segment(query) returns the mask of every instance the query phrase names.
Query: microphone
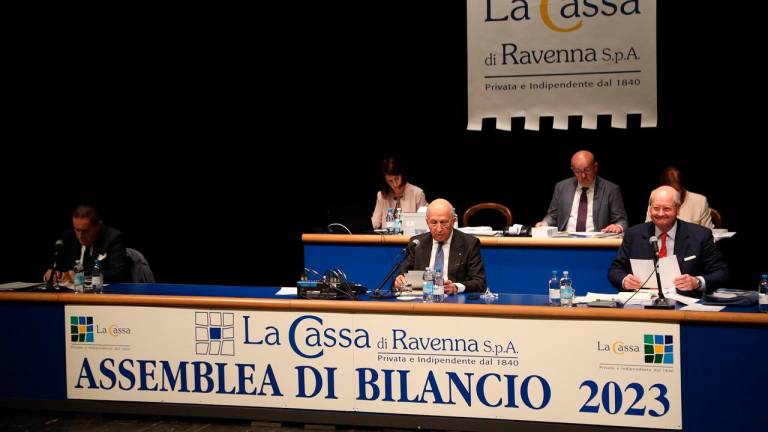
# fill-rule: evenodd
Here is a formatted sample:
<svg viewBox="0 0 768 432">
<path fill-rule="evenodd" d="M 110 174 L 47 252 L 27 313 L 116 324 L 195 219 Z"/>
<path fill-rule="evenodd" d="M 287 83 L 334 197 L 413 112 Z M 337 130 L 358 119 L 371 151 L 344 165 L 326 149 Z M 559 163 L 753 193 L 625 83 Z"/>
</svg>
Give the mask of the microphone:
<svg viewBox="0 0 768 432">
<path fill-rule="evenodd" d="M 58 268 L 58 258 L 62 249 L 64 244 L 62 240 L 58 239 L 55 243 L 54 247 L 54 251 L 52 263 L 50 276 L 46 282 L 46 290 L 53 290 L 59 286 L 54 287 L 55 274 Z"/>
<path fill-rule="evenodd" d="M 659 256 L 658 239 L 656 236 L 651 236 L 649 239 L 649 243 L 651 244 L 651 248 L 653 253 L 654 263 L 658 260 Z"/>
<path fill-rule="evenodd" d="M 664 296 L 659 270 L 659 255 L 658 238 L 655 236 L 650 236 L 649 241 L 653 254 L 654 269 L 652 274 L 655 273 L 657 282 L 658 296 L 652 305 L 646 305 L 645 308 L 664 309 L 672 309 L 675 307 L 674 302 L 669 300 Z M 646 282 L 651 276 L 650 274 Z"/>
<path fill-rule="evenodd" d="M 420 244 L 420 240 L 416 238 L 412 238 L 409 242 L 399 253 L 399 255 L 403 255 L 403 258 L 396 261 L 389 271 L 384 279 L 375 288 L 371 297 L 380 299 L 385 298 L 392 298 L 396 295 L 382 295 L 381 290 L 386 283 L 393 275 L 400 266 L 413 252 Z"/>
</svg>

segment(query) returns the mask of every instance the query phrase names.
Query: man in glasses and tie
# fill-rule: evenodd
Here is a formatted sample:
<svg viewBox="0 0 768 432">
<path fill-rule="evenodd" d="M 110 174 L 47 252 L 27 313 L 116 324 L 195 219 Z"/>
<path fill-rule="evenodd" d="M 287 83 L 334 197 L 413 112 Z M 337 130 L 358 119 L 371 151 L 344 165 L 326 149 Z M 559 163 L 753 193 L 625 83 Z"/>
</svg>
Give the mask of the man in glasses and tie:
<svg viewBox="0 0 768 432">
<path fill-rule="evenodd" d="M 555 188 L 553 196 L 547 213 L 543 220 L 537 223 L 535 227 L 548 226 L 557 226 L 559 231 L 573 231 L 577 232 L 598 231 L 613 233 L 622 233 L 628 226 L 627 216 L 619 186 L 602 178 L 597 176 L 598 164 L 591 152 L 583 150 L 575 153 L 571 159 L 571 167 L 574 177 L 558 182 Z"/>
<path fill-rule="evenodd" d="M 408 255 L 400 268 L 400 272 L 395 281 L 395 287 L 401 289 L 406 282 L 404 274 L 411 270 L 422 270 L 429 268 L 441 271 L 445 279 L 445 294 L 454 294 L 464 292 L 486 292 L 486 281 L 484 267 L 480 251 L 480 241 L 475 236 L 469 235 L 453 229 L 455 218 L 452 204 L 444 199 L 436 199 L 427 207 L 426 220 L 430 232 L 414 236 L 408 247 Z"/>
<path fill-rule="evenodd" d="M 630 259 L 653 259 L 654 249 L 649 243 L 652 236 L 656 237 L 660 257 L 675 255 L 682 274 L 673 280 L 678 293 L 692 297 L 701 297 L 703 292 L 713 292 L 727 283 L 729 272 L 721 254 L 714 243 L 711 229 L 677 219 L 681 202 L 680 193 L 671 186 L 662 186 L 652 191 L 649 207 L 651 222 L 636 225 L 628 229 L 624 235 L 622 244 L 609 270 L 608 277 L 612 284 L 619 290 L 638 290 L 643 282 L 631 272 Z"/>
</svg>

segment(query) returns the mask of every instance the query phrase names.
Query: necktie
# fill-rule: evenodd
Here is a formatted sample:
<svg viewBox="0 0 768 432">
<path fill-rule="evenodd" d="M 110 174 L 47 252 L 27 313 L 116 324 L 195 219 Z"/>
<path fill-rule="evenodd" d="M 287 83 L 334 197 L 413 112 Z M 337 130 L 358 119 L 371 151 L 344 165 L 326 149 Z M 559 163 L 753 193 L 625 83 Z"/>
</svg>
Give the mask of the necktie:
<svg viewBox="0 0 768 432">
<path fill-rule="evenodd" d="M 576 231 L 581 232 L 586 231 L 587 210 L 588 204 L 587 195 L 588 187 L 583 187 L 580 198 L 578 209 L 578 214 L 577 218 Z"/>
<path fill-rule="evenodd" d="M 661 246 L 659 252 L 659 257 L 662 258 L 667 256 L 667 249 L 666 242 L 667 234 L 668 233 L 664 232 L 660 235 L 661 241 Z"/>
<path fill-rule="evenodd" d="M 438 247 L 435 258 L 435 262 L 434 266 L 436 272 L 443 272 L 444 258 L 443 246 L 444 242 L 439 242 Z"/>
</svg>

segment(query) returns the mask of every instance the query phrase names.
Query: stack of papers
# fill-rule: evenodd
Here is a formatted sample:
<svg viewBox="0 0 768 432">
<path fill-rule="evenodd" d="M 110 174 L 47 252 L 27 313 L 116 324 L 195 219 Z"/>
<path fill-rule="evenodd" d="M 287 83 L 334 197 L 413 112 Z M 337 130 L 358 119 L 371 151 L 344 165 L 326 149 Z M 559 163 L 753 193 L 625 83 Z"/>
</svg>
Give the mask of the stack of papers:
<svg viewBox="0 0 768 432">
<path fill-rule="evenodd" d="M 625 291 L 614 294 L 605 294 L 588 292 L 586 296 L 575 298 L 576 303 L 587 303 L 600 300 L 605 301 L 613 301 L 622 304 L 645 304 L 651 301 L 655 296 L 655 292 L 651 290 L 641 290 L 638 292 Z"/>
<path fill-rule="evenodd" d="M 491 226 L 476 226 L 472 227 L 463 227 L 458 229 L 466 234 L 478 236 L 499 236 L 503 235 L 503 231 L 497 231 L 493 230 Z"/>
<path fill-rule="evenodd" d="M 619 233 L 595 232 L 586 232 L 568 231 L 567 234 L 569 237 L 584 238 L 602 238 L 621 237 L 623 233 Z"/>
</svg>

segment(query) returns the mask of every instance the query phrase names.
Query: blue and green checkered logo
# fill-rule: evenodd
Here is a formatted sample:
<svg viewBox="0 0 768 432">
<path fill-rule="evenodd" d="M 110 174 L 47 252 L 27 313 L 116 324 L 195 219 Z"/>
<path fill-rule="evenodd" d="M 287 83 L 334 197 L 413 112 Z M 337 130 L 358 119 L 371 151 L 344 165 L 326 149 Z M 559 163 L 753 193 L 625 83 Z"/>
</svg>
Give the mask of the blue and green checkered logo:
<svg viewBox="0 0 768 432">
<path fill-rule="evenodd" d="M 672 335 L 662 335 L 644 334 L 644 351 L 645 363 L 658 364 L 673 364 L 673 352 L 674 348 Z"/>
<path fill-rule="evenodd" d="M 70 330 L 71 342 L 79 342 L 90 343 L 94 342 L 94 328 L 93 317 L 87 316 L 70 316 Z"/>
</svg>

